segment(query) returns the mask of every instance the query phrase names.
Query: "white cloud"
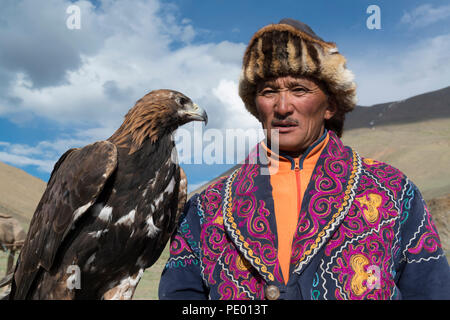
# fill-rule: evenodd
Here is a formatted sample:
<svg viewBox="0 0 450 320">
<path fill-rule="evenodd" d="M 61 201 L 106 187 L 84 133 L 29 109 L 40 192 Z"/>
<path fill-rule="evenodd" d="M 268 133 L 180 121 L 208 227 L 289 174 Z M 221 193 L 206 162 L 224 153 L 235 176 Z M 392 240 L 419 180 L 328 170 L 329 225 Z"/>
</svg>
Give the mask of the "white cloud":
<svg viewBox="0 0 450 320">
<path fill-rule="evenodd" d="M 238 94 L 238 83 L 235 81 L 225 79 L 221 79 L 218 85 L 212 91 L 213 95 L 219 100 L 226 110 L 226 116 L 222 118 L 223 128 L 240 128 L 244 129 L 251 128 L 259 128 L 260 125 L 256 118 L 247 111 L 243 102 Z"/>
<path fill-rule="evenodd" d="M 8 44 L 8 51 L 0 49 L 0 66 L 8 64 L 8 72 L 0 72 L 0 81 L 4 77 L 0 92 L 0 115 L 19 122 L 33 121 L 35 115 L 57 123 L 66 128 L 71 128 L 74 134 L 49 141 L 43 141 L 33 146 L 14 144 L 1 148 L 12 156 L 3 160 L 16 165 L 33 164 L 44 170 L 51 171 L 50 167 L 31 160 L 36 159 L 53 162 L 70 147 L 79 147 L 94 141 L 108 138 L 120 125 L 126 113 L 140 97 L 154 89 L 167 88 L 182 91 L 210 113 L 209 127 L 246 126 L 252 121 L 244 109 L 239 110 L 236 82 L 239 76 L 241 60 L 246 45 L 225 41 L 218 43 L 193 44 L 197 32 L 189 19 L 181 18 L 175 5 L 161 3 L 156 0 L 135 0 L 132 6 L 122 1 L 102 1 L 101 10 L 97 10 L 87 1 L 74 2 L 81 7 L 81 30 L 67 30 L 65 22 L 66 16 L 65 9 L 71 2 L 54 0 L 37 4 L 31 0 L 23 0 L 5 7 L 2 15 L 7 27 L 0 32 L 0 39 Z M 233 112 L 230 121 L 223 122 L 231 108 Z M 45 65 L 49 70 L 42 72 L 35 65 Z M 21 58 L 20 52 L 30 53 Z M 48 57 L 55 59 L 56 67 Z M 9 37 L 9 33 L 17 35 Z"/>
<path fill-rule="evenodd" d="M 36 166 L 39 171 L 46 173 L 50 173 L 52 170 L 55 163 L 64 152 L 71 148 L 75 148 L 82 147 L 95 141 L 104 140 L 110 136 L 114 131 L 110 128 L 93 128 L 95 129 L 79 130 L 70 136 L 65 135 L 53 140 L 47 140 L 41 141 L 33 146 L 25 144 L 19 144 L 8 142 L 0 141 L 0 161 L 5 162 L 17 167 L 30 166 Z"/>
<path fill-rule="evenodd" d="M 89 48 L 85 50 L 74 50 L 79 60 L 76 68 L 68 67 L 62 71 L 64 82 L 59 81 L 36 88 L 37 77 L 33 75 L 31 68 L 18 68 L 9 80 L 11 84 L 7 94 L 11 98 L 17 98 L 20 103 L 9 103 L 0 96 L 0 112 L 5 116 L 11 117 L 23 114 L 35 114 L 66 125 L 84 123 L 89 123 L 91 127 L 119 125 L 125 112 L 142 96 L 153 89 L 169 88 L 181 91 L 196 101 L 202 101 L 207 111 L 224 110 L 223 105 L 206 105 L 217 100 L 211 99 L 213 89 L 218 86 L 221 80 L 238 80 L 241 60 L 245 45 L 225 41 L 217 44 L 211 43 L 196 45 L 191 43 L 195 37 L 196 31 L 187 19 L 177 18 L 176 8 L 172 5 L 164 5 L 155 0 L 133 2 L 133 7 L 122 1 L 102 1 L 102 9 L 98 10 L 82 2 L 75 2 L 81 6 L 82 20 L 81 32 L 96 36 L 72 38 L 74 49 L 79 46 Z M 48 21 L 40 32 L 48 37 L 41 42 L 50 43 L 55 37 L 54 26 Z M 45 2 L 35 15 L 39 16 L 49 11 L 53 21 L 62 20 L 50 5 Z M 24 21 L 8 21 L 8 27 L 14 30 Z M 10 39 L 10 51 L 19 50 L 19 44 Z M 34 6 L 34 1 L 22 1 L 23 6 Z M 57 6 L 58 10 L 64 9 L 66 2 Z M 70 30 L 69 36 L 75 35 L 79 30 Z M 28 52 L 34 48 L 24 48 Z M 24 16 L 17 12 L 15 16 Z M 64 55 L 58 59 L 64 60 Z"/>
<path fill-rule="evenodd" d="M 53 168 L 55 162 L 51 160 L 43 160 L 30 157 L 12 154 L 8 152 L 4 152 L 0 151 L 0 161 L 11 164 L 15 166 L 25 166 L 32 165 L 37 167 L 41 171 L 46 172 L 50 172 Z"/>
<path fill-rule="evenodd" d="M 358 96 L 358 104 L 363 105 L 371 105 L 391 101 L 395 101 L 407 98 L 423 93 L 439 89 L 449 85 L 448 76 L 450 73 L 450 34 L 442 34 L 401 48 L 401 50 L 397 51 L 386 48 L 376 53 L 359 56 L 349 56 L 348 61 L 349 68 L 355 73 L 355 78 L 358 86 L 357 90 Z"/>
<path fill-rule="evenodd" d="M 424 27 L 443 20 L 450 18 L 450 5 L 443 5 L 438 7 L 434 7 L 429 4 L 424 4 L 417 7 L 410 12 L 405 12 L 401 19 L 401 23 L 407 24 L 415 28 Z"/>
<path fill-rule="evenodd" d="M 65 8 L 73 2 L 56 0 L 37 2 L 33 0 L 10 1 L 1 9 L 0 24 L 0 115 L 16 121 L 33 121 L 36 115 L 72 129 L 73 134 L 32 145 L 22 145 L 0 142 L 1 160 L 17 165 L 31 164 L 49 172 L 60 155 L 70 147 L 77 147 L 108 138 L 119 126 L 125 114 L 141 96 L 154 89 L 169 88 L 185 93 L 209 113 L 209 125 L 205 128 L 232 129 L 260 128 L 259 123 L 245 110 L 237 90 L 245 44 L 228 42 L 195 44 L 196 36 L 206 30 L 196 30 L 191 21 L 180 15 L 176 6 L 155 0 L 136 0 L 131 7 L 126 1 L 102 1 L 101 9 L 97 10 L 87 1 L 74 2 L 81 7 L 81 30 L 67 30 Z M 387 51 L 370 55 L 348 57 L 349 66 L 356 74 L 360 104 L 368 105 L 405 98 L 447 85 L 450 72 L 450 33 L 417 42 L 397 52 Z M 404 23 L 424 25 L 447 18 L 448 6 L 434 8 L 428 5 L 416 8 L 402 19 Z M 184 127 L 194 132 L 193 123 Z"/>
<path fill-rule="evenodd" d="M 0 31 L 0 65 L 12 75 L 23 71 L 37 89 L 53 85 L 59 85 L 65 82 L 66 71 L 78 69 L 81 65 L 81 54 L 95 54 L 103 44 L 101 36 L 103 32 L 92 32 L 93 29 L 102 30 L 98 19 L 92 14 L 94 9 L 92 4 L 87 1 L 79 1 L 75 3 L 80 7 L 82 14 L 83 28 L 75 32 L 67 28 L 65 22 L 67 17 L 66 8 L 71 4 L 67 1 L 51 0 L 43 2 L 24 0 L 3 2 L 0 17 L 1 26 Z"/>
</svg>

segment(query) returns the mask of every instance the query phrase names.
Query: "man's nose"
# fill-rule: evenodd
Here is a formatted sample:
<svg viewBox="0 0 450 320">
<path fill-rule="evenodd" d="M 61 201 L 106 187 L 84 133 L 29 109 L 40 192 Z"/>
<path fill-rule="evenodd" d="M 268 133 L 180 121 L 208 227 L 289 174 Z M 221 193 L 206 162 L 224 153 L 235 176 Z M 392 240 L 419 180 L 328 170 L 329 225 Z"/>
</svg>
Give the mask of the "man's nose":
<svg viewBox="0 0 450 320">
<path fill-rule="evenodd" d="M 277 101 L 275 106 L 275 110 L 278 114 L 283 115 L 291 114 L 293 111 L 293 107 L 291 102 L 290 99 L 289 91 L 287 90 L 280 90 L 279 92 Z"/>
</svg>

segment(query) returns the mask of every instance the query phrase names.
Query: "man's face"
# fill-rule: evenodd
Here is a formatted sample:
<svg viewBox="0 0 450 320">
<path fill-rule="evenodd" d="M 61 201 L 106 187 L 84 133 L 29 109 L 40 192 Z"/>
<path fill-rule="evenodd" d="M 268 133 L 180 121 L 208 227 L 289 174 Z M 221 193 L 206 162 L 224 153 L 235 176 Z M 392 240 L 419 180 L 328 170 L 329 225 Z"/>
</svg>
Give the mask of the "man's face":
<svg viewBox="0 0 450 320">
<path fill-rule="evenodd" d="M 271 129 L 275 129 L 279 130 L 279 149 L 298 157 L 309 146 L 323 134 L 324 130 L 324 120 L 329 119 L 333 116 L 335 112 L 334 107 L 328 103 L 328 97 L 315 81 L 302 77 L 285 76 L 263 82 L 258 85 L 255 101 L 260 120 L 263 126 L 267 131 L 267 139 L 271 141 Z"/>
</svg>

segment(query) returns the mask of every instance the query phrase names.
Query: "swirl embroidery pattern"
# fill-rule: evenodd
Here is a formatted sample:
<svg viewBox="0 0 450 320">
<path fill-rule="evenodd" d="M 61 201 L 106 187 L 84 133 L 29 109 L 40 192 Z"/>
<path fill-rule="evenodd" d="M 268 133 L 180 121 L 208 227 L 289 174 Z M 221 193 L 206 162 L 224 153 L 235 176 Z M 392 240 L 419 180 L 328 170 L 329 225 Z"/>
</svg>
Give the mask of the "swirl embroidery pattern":
<svg viewBox="0 0 450 320">
<path fill-rule="evenodd" d="M 401 189 L 401 180 L 405 177 L 400 175 L 399 171 L 379 162 L 363 160 L 366 165 L 362 171 L 361 177 L 354 203 L 345 219 L 328 243 L 325 249 L 325 256 L 332 256 L 322 274 L 327 273 L 335 282 L 334 297 L 338 299 L 389 299 L 395 291 L 395 285 L 392 274 L 394 247 L 398 241 L 398 236 L 396 232 L 400 223 L 401 209 L 395 198 Z M 383 177 L 382 179 L 389 187 L 380 183 L 379 177 Z M 377 269 L 376 275 L 372 272 Z M 373 286 L 374 282 L 378 286 Z"/>
<path fill-rule="evenodd" d="M 234 220 L 226 217 L 230 207 L 228 201 L 222 201 L 222 194 L 227 195 L 229 187 L 236 177 L 237 171 L 227 179 L 221 180 L 219 185 L 213 185 L 204 192 L 205 202 L 202 228 L 201 239 L 203 251 L 202 263 L 204 266 L 204 276 L 210 285 L 218 284 L 218 289 L 219 299 L 250 299 L 263 297 L 263 279 L 251 270 L 254 268 L 247 262 L 248 258 L 243 257 L 229 240 L 225 231 L 225 224 L 229 223 L 236 227 Z M 241 210 L 247 214 L 252 215 L 255 210 L 250 203 L 246 202 L 244 208 L 250 208 L 250 210 Z M 237 229 L 236 236 L 242 239 L 243 237 Z M 266 213 L 263 206 L 259 208 L 259 212 Z M 249 257 L 254 255 L 250 248 Z M 262 266 L 262 271 L 267 270 Z M 245 248 L 249 248 L 248 244 Z"/>
<path fill-rule="evenodd" d="M 423 250 L 425 250 L 430 253 L 434 253 L 437 249 L 442 247 L 436 227 L 427 208 L 425 206 L 426 216 L 427 222 L 425 226 L 426 231 L 420 237 L 416 246 L 408 249 L 409 253 L 417 255 Z"/>
<path fill-rule="evenodd" d="M 264 200 L 256 201 L 255 193 L 259 190 L 255 184 L 254 177 L 259 175 L 259 166 L 254 164 L 245 164 L 231 175 L 228 182 L 229 184 L 226 189 L 224 203 L 225 208 L 224 223 L 233 240 L 245 257 L 253 266 L 262 275 L 269 281 L 274 281 L 276 277 L 279 282 L 282 278 L 279 272 L 276 248 L 276 239 L 267 217 L 271 214 L 267 208 Z M 249 157 L 254 157 L 254 154 L 250 154 Z"/>
<path fill-rule="evenodd" d="M 221 192 L 224 186 L 224 179 L 222 179 L 210 186 L 201 194 L 203 207 L 201 209 L 203 210 L 202 225 L 200 238 L 202 250 L 202 258 L 203 276 L 209 284 L 215 284 L 216 280 L 213 276 L 213 271 L 218 259 L 221 255 L 228 241 L 225 235 L 224 231 L 221 206 Z"/>
<path fill-rule="evenodd" d="M 314 187 L 309 195 L 305 195 L 303 202 L 298 225 L 293 244 L 294 251 L 290 263 L 296 265 L 295 272 L 300 272 L 301 268 L 308 263 L 313 254 L 318 251 L 344 217 L 352 204 L 358 182 L 361 166 L 361 160 L 356 152 L 352 152 L 352 156 L 349 155 L 350 150 L 344 148 L 340 141 L 334 135 L 330 135 L 329 143 L 316 167 L 316 173 L 312 178 L 310 182 Z"/>
</svg>

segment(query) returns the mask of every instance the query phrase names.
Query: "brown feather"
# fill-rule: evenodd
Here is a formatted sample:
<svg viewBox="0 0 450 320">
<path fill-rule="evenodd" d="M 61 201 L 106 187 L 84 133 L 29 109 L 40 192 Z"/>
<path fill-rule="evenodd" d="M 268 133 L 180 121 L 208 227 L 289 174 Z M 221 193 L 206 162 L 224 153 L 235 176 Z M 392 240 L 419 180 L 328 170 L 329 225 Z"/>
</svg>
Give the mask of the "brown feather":
<svg viewBox="0 0 450 320">
<path fill-rule="evenodd" d="M 128 148 L 130 149 L 129 154 L 132 154 L 141 148 L 146 138 L 150 139 L 151 143 L 155 143 L 160 135 L 162 126 L 168 122 L 172 111 L 170 107 L 173 103 L 170 92 L 166 92 L 167 97 L 161 98 L 165 90 L 158 90 L 159 93 L 151 92 L 136 102 L 135 106 L 125 115 L 125 120 L 119 128 L 108 140 L 113 143 L 118 147 Z"/>
</svg>

